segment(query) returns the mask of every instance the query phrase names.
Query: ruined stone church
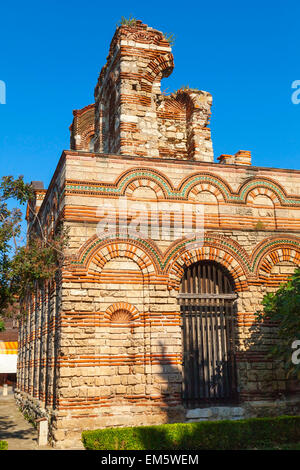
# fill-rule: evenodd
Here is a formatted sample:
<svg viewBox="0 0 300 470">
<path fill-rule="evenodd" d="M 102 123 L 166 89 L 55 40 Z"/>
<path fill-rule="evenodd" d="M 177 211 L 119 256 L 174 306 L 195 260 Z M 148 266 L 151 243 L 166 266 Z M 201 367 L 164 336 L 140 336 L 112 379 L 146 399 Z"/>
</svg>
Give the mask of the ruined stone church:
<svg viewBox="0 0 300 470">
<path fill-rule="evenodd" d="M 164 34 L 138 21 L 134 25 L 124 25 L 117 28 L 111 43 L 106 63 L 102 69 L 95 88 L 95 102 L 73 113 L 74 117 L 70 129 L 70 150 L 63 151 L 48 188 L 35 181 L 35 209 L 44 228 L 53 232 L 60 223 L 69 228 L 69 241 L 63 266 L 55 280 L 34 293 L 20 327 L 16 398 L 20 406 L 35 418 L 47 418 L 49 425 L 49 440 L 58 448 L 72 447 L 80 438 L 81 430 L 117 426 L 132 426 L 228 417 L 234 418 L 298 412 L 300 402 L 294 382 L 286 379 L 282 364 L 274 363 L 266 353 L 275 336 L 276 326 L 269 323 L 257 324 L 255 313 L 260 310 L 263 294 L 275 290 L 300 264 L 300 171 L 252 166 L 250 151 L 239 150 L 233 155 L 224 154 L 215 159 L 209 125 L 213 97 L 207 92 L 185 87 L 169 95 L 161 93 L 161 80 L 172 73 L 174 65 L 170 44 Z M 28 213 L 29 230 L 34 230 L 36 220 Z"/>
</svg>

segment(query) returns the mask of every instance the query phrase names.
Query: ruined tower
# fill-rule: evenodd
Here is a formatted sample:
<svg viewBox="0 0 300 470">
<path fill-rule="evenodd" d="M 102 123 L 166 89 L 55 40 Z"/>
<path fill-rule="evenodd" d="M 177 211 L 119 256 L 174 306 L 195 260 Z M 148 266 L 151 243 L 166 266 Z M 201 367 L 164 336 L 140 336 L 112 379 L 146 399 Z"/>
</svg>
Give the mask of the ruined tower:
<svg viewBox="0 0 300 470">
<path fill-rule="evenodd" d="M 162 33 L 137 21 L 135 26 L 123 26 L 118 28 L 112 40 L 106 65 L 102 68 L 95 90 L 95 125 L 94 152 L 137 156 L 187 159 L 213 162 L 213 154 L 210 130 L 208 126 L 212 98 L 209 93 L 190 89 L 182 89 L 169 96 L 161 94 L 161 80 L 171 74 L 174 67 L 170 44 Z M 74 126 L 71 133 L 80 141 L 86 137 L 78 134 Z M 92 113 L 91 105 L 86 112 Z M 73 147 L 80 148 L 80 144 Z"/>
</svg>

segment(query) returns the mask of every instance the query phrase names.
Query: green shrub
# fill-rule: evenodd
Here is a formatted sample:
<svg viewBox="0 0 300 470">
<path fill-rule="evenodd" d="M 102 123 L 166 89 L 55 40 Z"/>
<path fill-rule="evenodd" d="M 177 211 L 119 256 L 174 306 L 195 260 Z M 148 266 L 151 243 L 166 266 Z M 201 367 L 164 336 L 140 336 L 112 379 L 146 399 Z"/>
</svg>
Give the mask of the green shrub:
<svg viewBox="0 0 300 470">
<path fill-rule="evenodd" d="M 283 444 L 300 441 L 300 416 L 283 416 L 274 418 L 255 418 L 233 421 L 228 420 L 191 423 L 163 424 L 165 425 L 116 428 L 108 428 L 99 430 L 87 431 L 82 432 L 82 441 L 86 449 L 91 450 L 215 450 L 234 450 L 268 446 L 275 444 Z"/>
<path fill-rule="evenodd" d="M 8 443 L 5 441 L 0 441 L 0 450 L 7 450 L 8 448 Z"/>
</svg>

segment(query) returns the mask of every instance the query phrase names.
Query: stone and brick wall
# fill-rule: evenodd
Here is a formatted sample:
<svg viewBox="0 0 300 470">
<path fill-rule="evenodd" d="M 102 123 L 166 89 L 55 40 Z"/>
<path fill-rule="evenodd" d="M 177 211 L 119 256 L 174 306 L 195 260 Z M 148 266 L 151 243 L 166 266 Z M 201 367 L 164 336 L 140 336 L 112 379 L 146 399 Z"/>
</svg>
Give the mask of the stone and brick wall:
<svg viewBox="0 0 300 470">
<path fill-rule="evenodd" d="M 95 91 L 95 151 L 102 153 L 117 153 L 128 155 L 173 158 L 185 158 L 209 161 L 213 160 L 212 144 L 208 125 L 212 100 L 210 93 L 189 89 L 182 89 L 170 96 L 163 95 L 160 90 L 161 80 L 172 72 L 174 65 L 170 45 L 162 33 L 138 22 L 134 27 L 123 26 L 118 28 L 112 40 L 107 62 L 101 71 Z"/>
<path fill-rule="evenodd" d="M 95 105 L 91 104 L 80 110 L 74 110 L 73 113 L 74 118 L 70 129 L 71 136 L 70 137 L 70 148 L 75 150 L 79 150 L 94 151 L 95 120 L 95 114 L 94 109 Z"/>
<path fill-rule="evenodd" d="M 268 402 L 290 397 L 290 389 L 282 368 L 266 357 L 267 346 L 274 340 L 275 324 L 257 326 L 254 313 L 260 308 L 263 295 L 279 286 L 300 263 L 300 171 L 252 167 L 250 151 L 238 151 L 234 156 L 224 155 L 214 164 L 208 119 L 210 114 L 211 98 L 210 93 L 194 90 L 180 90 L 168 98 L 160 93 L 160 79 L 172 72 L 173 60 L 170 47 L 162 34 L 138 22 L 136 27 L 119 27 L 112 41 L 107 63 L 101 72 L 95 91 L 95 104 L 75 113 L 71 130 L 71 150 L 63 152 L 54 176 L 39 208 L 39 215 L 44 224 L 53 228 L 61 220 L 69 229 L 70 240 L 65 265 L 55 281 L 34 293 L 20 329 L 20 353 L 18 383 L 18 401 L 35 415 L 48 415 L 52 442 L 59 447 L 73 446 L 82 430 L 108 426 L 141 425 L 185 420 L 187 416 L 181 400 L 182 363 L 181 315 L 178 300 L 178 291 L 185 267 L 200 260 L 214 261 L 225 267 L 234 281 L 238 299 L 236 322 L 238 380 L 241 403 Z M 204 208 L 204 226 L 200 244 L 194 245 L 176 232 L 176 223 L 182 222 L 183 207 L 189 208 L 188 229 L 192 232 L 196 224 L 198 208 Z M 85 136 L 90 133 L 95 136 L 95 149 L 89 153 Z M 132 236 L 125 231 L 137 218 L 140 232 Z M 167 211 L 173 207 L 170 230 L 165 232 Z M 93 112 L 95 117 L 94 128 L 90 120 Z"/>
</svg>

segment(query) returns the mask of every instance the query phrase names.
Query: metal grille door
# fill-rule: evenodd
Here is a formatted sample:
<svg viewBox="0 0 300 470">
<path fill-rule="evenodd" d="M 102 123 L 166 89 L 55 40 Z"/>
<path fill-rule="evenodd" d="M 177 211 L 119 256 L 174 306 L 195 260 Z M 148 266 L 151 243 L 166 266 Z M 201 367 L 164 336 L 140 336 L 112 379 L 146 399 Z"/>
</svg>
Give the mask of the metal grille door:
<svg viewBox="0 0 300 470">
<path fill-rule="evenodd" d="M 236 386 L 236 373 L 234 347 L 234 326 L 236 302 L 237 295 L 233 292 L 233 284 L 221 266 L 213 262 L 200 262 L 186 268 L 182 281 L 179 299 L 181 307 L 182 321 L 183 363 L 183 401 L 187 407 L 193 407 L 211 403 L 233 402 L 237 399 Z"/>
</svg>

